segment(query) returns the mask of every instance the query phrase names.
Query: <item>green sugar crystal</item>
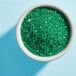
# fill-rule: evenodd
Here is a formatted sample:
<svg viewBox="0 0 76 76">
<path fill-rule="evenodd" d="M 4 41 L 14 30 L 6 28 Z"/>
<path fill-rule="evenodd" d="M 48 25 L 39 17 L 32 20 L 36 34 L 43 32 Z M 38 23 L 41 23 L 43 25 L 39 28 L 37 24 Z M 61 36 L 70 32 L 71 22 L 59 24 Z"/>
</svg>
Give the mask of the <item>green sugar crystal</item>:
<svg viewBox="0 0 76 76">
<path fill-rule="evenodd" d="M 69 25 L 70 25 L 68 20 L 64 14 L 57 9 L 48 7 L 38 7 L 34 9 L 27 14 L 23 20 L 21 26 L 21 37 L 24 45 L 28 50 L 29 51 L 35 55 L 43 57 L 46 57 L 55 55 L 61 52 L 67 45 L 69 41 L 70 37 L 70 29 Z"/>
</svg>

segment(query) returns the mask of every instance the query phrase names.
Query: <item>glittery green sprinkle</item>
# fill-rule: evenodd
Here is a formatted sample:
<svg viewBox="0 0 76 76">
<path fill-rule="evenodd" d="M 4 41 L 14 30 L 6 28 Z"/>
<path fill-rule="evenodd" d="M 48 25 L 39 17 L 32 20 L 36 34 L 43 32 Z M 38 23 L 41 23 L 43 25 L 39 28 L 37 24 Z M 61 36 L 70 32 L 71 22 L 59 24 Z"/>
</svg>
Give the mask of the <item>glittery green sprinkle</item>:
<svg viewBox="0 0 76 76">
<path fill-rule="evenodd" d="M 69 41 L 70 37 L 70 28 L 69 26 L 70 24 L 68 20 L 64 14 L 57 9 L 48 7 L 39 7 L 37 8 L 36 8 L 31 11 L 27 14 L 23 20 L 22 24 L 21 25 L 21 35 L 24 46 L 32 53 L 38 56 L 45 57 L 52 56 L 57 54 L 61 52 L 67 45 Z"/>
</svg>

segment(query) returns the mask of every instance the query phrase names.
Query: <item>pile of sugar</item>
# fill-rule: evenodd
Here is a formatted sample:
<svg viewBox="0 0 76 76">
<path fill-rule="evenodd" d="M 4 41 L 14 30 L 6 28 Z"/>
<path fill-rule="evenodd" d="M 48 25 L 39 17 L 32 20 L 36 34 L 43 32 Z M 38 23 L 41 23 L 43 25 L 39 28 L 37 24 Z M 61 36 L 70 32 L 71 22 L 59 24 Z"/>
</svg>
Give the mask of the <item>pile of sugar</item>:
<svg viewBox="0 0 76 76">
<path fill-rule="evenodd" d="M 62 13 L 58 10 L 54 8 L 44 7 L 39 7 L 37 8 L 36 8 L 31 11 L 27 14 L 23 20 L 22 24 L 21 25 L 21 35 L 24 46 L 32 53 L 38 56 L 46 57 L 47 56 L 52 56 L 57 54 L 61 52 L 67 45 L 69 41 L 70 37 L 70 30 L 69 23 L 67 19 L 63 13 Z"/>
</svg>

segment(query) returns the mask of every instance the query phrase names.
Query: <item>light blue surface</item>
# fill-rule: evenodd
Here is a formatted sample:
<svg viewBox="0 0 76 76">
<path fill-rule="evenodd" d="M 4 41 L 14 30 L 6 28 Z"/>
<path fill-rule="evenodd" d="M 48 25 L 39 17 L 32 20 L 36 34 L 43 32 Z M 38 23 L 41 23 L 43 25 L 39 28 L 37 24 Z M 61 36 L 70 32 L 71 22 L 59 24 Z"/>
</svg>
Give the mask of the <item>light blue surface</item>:
<svg viewBox="0 0 76 76">
<path fill-rule="evenodd" d="M 9 0 L 0 0 L 0 76 L 76 76 L 76 31 L 74 31 L 75 35 L 74 33 L 74 41 L 71 47 L 68 52 L 64 56 L 57 60 L 49 62 L 39 62 L 31 59 L 24 54 L 19 47 L 17 43 L 16 36 L 16 25 L 18 20 L 20 16 L 24 11 L 24 10 L 33 5 L 40 3 L 48 3 L 52 4 L 56 5 L 55 4 L 63 8 L 71 17 L 74 29 L 75 28 L 76 28 L 76 0 L 17 0 L 13 1 Z"/>
</svg>

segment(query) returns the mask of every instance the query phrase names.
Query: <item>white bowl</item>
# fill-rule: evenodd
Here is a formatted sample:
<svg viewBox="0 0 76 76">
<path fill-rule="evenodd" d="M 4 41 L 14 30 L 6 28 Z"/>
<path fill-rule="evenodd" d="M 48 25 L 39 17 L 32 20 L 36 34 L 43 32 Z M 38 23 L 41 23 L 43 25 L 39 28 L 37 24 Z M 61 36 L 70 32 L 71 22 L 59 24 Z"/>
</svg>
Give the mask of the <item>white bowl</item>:
<svg viewBox="0 0 76 76">
<path fill-rule="evenodd" d="M 70 19 L 72 19 L 67 15 L 68 14 L 63 11 L 65 10 L 63 10 L 59 7 L 56 5 L 55 6 L 50 4 L 38 4 L 36 5 L 35 5 L 31 7 L 26 10 L 25 11 L 20 18 L 17 25 L 16 33 L 17 37 L 17 42 L 18 40 L 19 45 L 24 53 L 30 57 L 36 60 L 41 61 L 48 61 L 56 59 L 64 55 L 68 50 L 71 46 L 73 39 L 73 30 L 72 23 Z M 29 51 L 28 50 L 24 45 L 22 40 L 20 32 L 21 24 L 25 16 L 33 9 L 37 7 L 41 7 L 42 6 L 47 6 L 55 8 L 62 12 L 67 18 L 70 24 L 71 33 L 71 37 L 68 44 L 67 45 L 65 49 L 64 47 L 64 50 L 57 54 L 49 57 L 43 57 L 35 55 Z"/>
</svg>

